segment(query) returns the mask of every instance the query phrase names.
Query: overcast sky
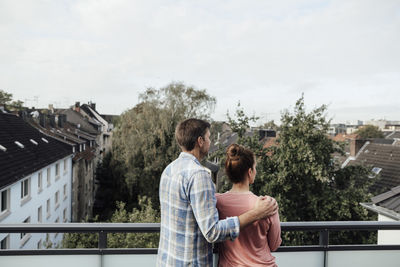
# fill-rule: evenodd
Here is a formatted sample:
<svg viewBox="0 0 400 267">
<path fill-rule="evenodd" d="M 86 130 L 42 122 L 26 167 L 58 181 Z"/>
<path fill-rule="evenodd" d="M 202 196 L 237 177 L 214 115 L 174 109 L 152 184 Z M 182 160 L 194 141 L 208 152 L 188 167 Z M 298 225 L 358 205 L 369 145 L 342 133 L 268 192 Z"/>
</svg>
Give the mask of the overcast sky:
<svg viewBox="0 0 400 267">
<path fill-rule="evenodd" d="M 304 91 L 306 107 L 311 108 L 325 104 L 329 105 L 328 115 L 336 122 L 376 119 L 400 120 L 400 0 L 343 0 L 335 1 L 301 0 L 282 1 L 266 0 L 142 0 L 78 0 L 74 1 L 0 0 L 0 88 L 13 94 L 15 98 L 26 102 L 28 106 L 45 107 L 51 102 L 57 107 L 67 107 L 77 102 L 95 101 L 99 113 L 118 114 L 138 104 L 138 95 L 147 87 L 162 87 L 173 81 L 180 81 L 206 91 L 218 99 L 213 119 L 223 120 L 228 109 L 233 113 L 239 100 L 248 114 L 256 114 L 266 120 L 279 120 L 281 111 L 292 106 Z"/>
</svg>

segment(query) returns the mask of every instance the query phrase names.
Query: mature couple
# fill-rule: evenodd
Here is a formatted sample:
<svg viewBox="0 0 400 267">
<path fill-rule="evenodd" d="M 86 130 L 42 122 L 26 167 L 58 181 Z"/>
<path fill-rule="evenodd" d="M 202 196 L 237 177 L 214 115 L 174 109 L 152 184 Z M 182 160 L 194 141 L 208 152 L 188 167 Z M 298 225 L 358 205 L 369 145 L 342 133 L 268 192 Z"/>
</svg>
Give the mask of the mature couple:
<svg viewBox="0 0 400 267">
<path fill-rule="evenodd" d="M 275 266 L 275 258 L 270 254 L 281 244 L 279 217 L 277 211 L 278 207 L 276 201 L 270 197 L 257 197 L 249 191 L 249 185 L 253 183 L 256 175 L 256 164 L 253 152 L 241 146 L 234 144 L 228 147 L 226 156 L 225 169 L 227 175 L 233 184 L 232 190 L 223 194 L 217 194 L 209 173 L 199 162 L 207 155 L 210 145 L 210 123 L 197 119 L 187 119 L 179 124 L 176 129 L 175 136 L 182 152 L 177 159 L 167 166 L 161 177 L 160 184 L 161 221 L 160 240 L 157 261 L 157 266 L 213 266 L 213 260 L 212 243 L 224 241 L 219 248 L 219 266 Z"/>
</svg>

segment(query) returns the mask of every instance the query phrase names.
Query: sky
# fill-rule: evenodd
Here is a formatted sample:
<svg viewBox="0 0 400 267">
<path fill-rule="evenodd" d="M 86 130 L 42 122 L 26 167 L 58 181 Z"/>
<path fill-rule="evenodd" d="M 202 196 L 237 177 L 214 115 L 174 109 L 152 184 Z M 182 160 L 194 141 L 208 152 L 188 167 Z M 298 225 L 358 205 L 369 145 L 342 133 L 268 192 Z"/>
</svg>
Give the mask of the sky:
<svg viewBox="0 0 400 267">
<path fill-rule="evenodd" d="M 138 96 L 148 87 L 159 88 L 176 81 L 205 90 L 218 100 L 212 116 L 215 120 L 225 120 L 227 111 L 233 114 L 239 101 L 247 114 L 260 116 L 260 122 L 272 120 L 279 121 L 282 110 L 291 109 L 303 93 L 307 109 L 328 105 L 328 117 L 334 122 L 351 122 L 374 119 L 400 120 L 400 0 L 339 0 L 335 1 L 307 0 L 276 1 L 272 0 L 111 0 L 0 0 L 0 89 L 13 94 L 14 98 L 24 101 L 28 106 L 47 107 L 49 103 L 60 108 L 72 106 L 77 100 L 83 103 L 91 101 L 96 103 L 98 112 L 106 114 L 119 114 L 135 106 L 139 101 Z"/>
</svg>

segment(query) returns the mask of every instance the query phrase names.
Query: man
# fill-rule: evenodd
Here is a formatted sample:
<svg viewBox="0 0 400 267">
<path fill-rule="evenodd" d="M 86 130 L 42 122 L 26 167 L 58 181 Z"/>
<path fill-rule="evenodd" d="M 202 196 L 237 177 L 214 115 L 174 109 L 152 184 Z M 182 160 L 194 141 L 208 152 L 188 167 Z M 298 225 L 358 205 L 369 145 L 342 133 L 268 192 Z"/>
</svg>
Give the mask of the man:
<svg viewBox="0 0 400 267">
<path fill-rule="evenodd" d="M 159 194 L 161 207 L 161 219 L 160 240 L 157 259 L 157 266 L 212 266 L 213 261 L 212 248 L 212 243 L 229 239 L 233 240 L 238 236 L 241 229 L 257 220 L 268 217 L 277 211 L 277 205 L 275 200 L 271 198 L 260 198 L 253 210 L 247 212 L 237 217 L 231 217 L 220 221 L 216 207 L 215 188 L 208 171 L 199 162 L 207 155 L 210 145 L 210 123 L 197 119 L 187 119 L 178 125 L 175 132 L 176 140 L 183 151 L 178 158 L 167 166 L 161 177 Z"/>
</svg>

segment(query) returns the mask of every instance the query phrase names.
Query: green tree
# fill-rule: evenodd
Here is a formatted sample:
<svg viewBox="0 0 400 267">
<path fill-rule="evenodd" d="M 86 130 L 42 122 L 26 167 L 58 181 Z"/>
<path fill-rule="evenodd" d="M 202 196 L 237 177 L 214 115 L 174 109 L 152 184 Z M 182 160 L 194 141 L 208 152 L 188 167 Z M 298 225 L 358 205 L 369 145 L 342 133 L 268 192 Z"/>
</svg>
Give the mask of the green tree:
<svg viewBox="0 0 400 267">
<path fill-rule="evenodd" d="M 205 90 L 199 90 L 181 83 L 172 83 L 167 86 L 157 90 L 152 88 L 147 89 L 144 93 L 140 95 L 140 103 L 133 108 L 127 111 L 121 115 L 120 123 L 113 136 L 113 154 L 115 159 L 123 164 L 125 168 L 124 173 L 125 179 L 131 195 L 131 199 L 135 199 L 140 195 L 145 195 L 150 197 L 155 208 L 159 208 L 158 192 L 160 176 L 165 167 L 178 156 L 180 150 L 175 140 L 174 135 L 176 125 L 182 120 L 191 117 L 209 119 L 209 114 L 213 109 L 216 101 L 214 97 L 209 96 Z"/>
<path fill-rule="evenodd" d="M 109 221 L 111 223 L 147 223 L 160 222 L 160 212 L 154 209 L 150 199 L 146 197 L 142 197 L 138 199 L 138 204 L 139 208 L 134 208 L 131 212 L 127 212 L 125 203 L 121 202 L 116 203 L 117 208 Z M 107 248 L 154 248 L 158 247 L 159 237 L 159 233 L 114 233 L 112 234 L 108 234 L 107 239 Z M 98 247 L 98 234 L 86 233 L 68 233 L 64 235 L 62 243 L 64 248 L 94 248 Z M 94 219 L 98 222 L 98 217 Z"/>
<path fill-rule="evenodd" d="M 99 221 L 105 221 L 111 218 L 112 214 L 117 209 L 116 202 L 122 202 L 127 203 L 130 199 L 130 197 L 127 186 L 124 180 L 124 166 L 119 162 L 115 160 L 111 151 L 110 153 L 105 154 L 102 161 L 97 164 L 96 171 L 96 179 L 99 185 L 98 189 L 96 190 L 94 214 L 99 216 Z"/>
<path fill-rule="evenodd" d="M 13 111 L 16 110 L 21 110 L 23 107 L 23 102 L 19 100 L 13 101 L 12 100 L 13 95 L 10 93 L 8 93 L 0 89 L 0 104 Z"/>
<path fill-rule="evenodd" d="M 12 100 L 12 94 L 10 93 L 8 93 L 0 89 L 0 105 L 4 105 L 9 104 Z"/>
<path fill-rule="evenodd" d="M 283 112 L 281 128 L 276 146 L 265 149 L 254 134 L 252 138 L 241 135 L 238 141 L 256 152 L 257 158 L 257 177 L 251 191 L 258 195 L 270 195 L 276 198 L 280 207 L 280 216 L 282 221 L 325 221 L 348 220 L 372 220 L 372 215 L 362 208 L 358 203 L 368 201 L 370 197 L 368 189 L 372 181 L 368 177 L 369 171 L 361 166 L 340 168 L 333 159 L 333 152 L 343 153 L 340 145 L 328 138 L 327 132 L 329 124 L 325 117 L 326 106 L 324 105 L 306 113 L 303 96 L 297 101 L 292 113 L 287 110 Z M 366 243 L 370 238 L 374 238 L 374 234 L 356 232 L 347 235 L 341 234 L 332 234 L 330 239 L 332 243 Z M 318 233 L 284 233 L 285 244 L 313 244 L 318 243 Z M 242 118 L 235 123 L 234 131 L 249 128 L 247 120 Z M 240 112 L 242 117 L 246 117 L 245 113 Z"/>
<path fill-rule="evenodd" d="M 362 139 L 375 138 L 384 138 L 383 132 L 379 129 L 379 127 L 371 125 L 365 125 L 357 130 L 355 133 L 359 135 Z"/>
</svg>

